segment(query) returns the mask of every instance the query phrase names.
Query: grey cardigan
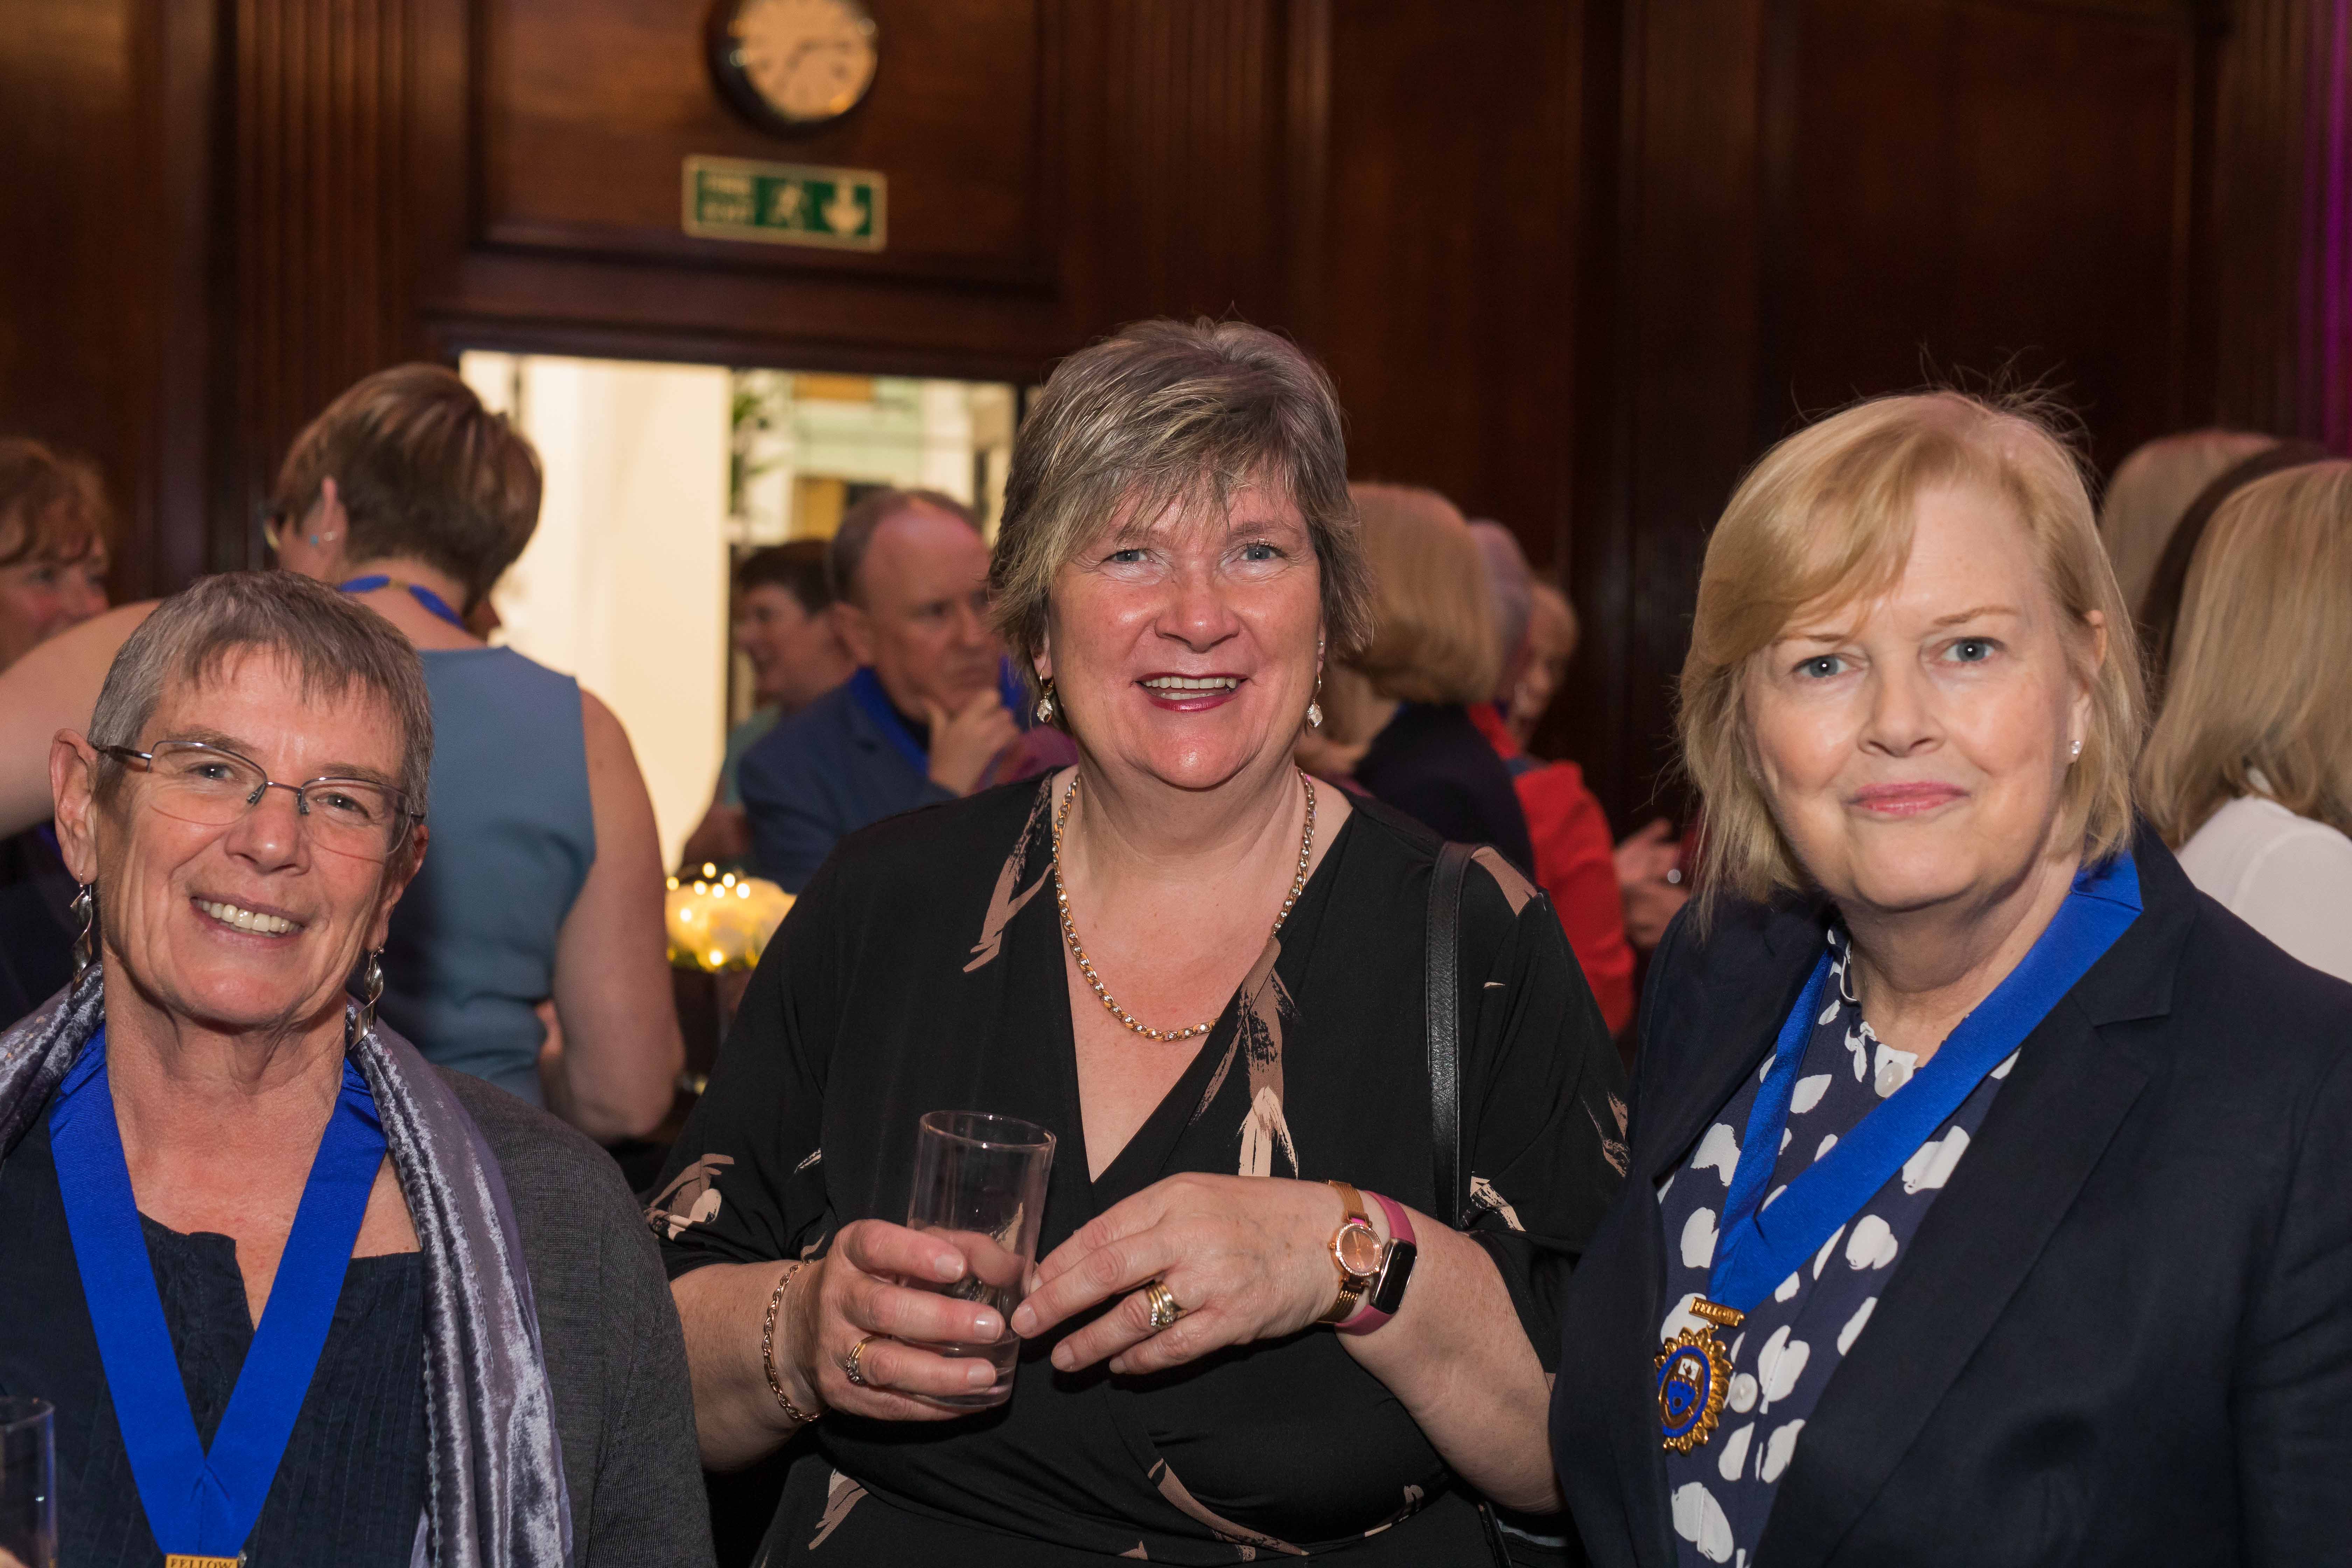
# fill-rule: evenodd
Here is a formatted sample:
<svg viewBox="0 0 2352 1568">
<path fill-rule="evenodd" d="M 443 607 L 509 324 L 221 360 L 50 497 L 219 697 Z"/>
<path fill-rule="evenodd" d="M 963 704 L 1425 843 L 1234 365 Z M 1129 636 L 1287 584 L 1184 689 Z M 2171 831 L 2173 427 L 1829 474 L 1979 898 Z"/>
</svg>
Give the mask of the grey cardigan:
<svg viewBox="0 0 2352 1568">
<path fill-rule="evenodd" d="M 572 1512 L 574 1568 L 710 1568 L 713 1557 L 683 1336 L 656 1244 L 615 1164 L 579 1131 L 480 1079 L 436 1068 L 477 1125 L 498 1162 L 521 1237 L 555 1413 Z"/>
</svg>

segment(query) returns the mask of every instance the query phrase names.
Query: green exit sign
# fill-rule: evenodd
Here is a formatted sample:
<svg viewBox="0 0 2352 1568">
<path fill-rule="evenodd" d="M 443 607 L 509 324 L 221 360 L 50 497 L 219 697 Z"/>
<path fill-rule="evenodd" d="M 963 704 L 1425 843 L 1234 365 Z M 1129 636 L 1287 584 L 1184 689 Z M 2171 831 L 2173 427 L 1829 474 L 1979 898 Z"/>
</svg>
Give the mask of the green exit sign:
<svg viewBox="0 0 2352 1568">
<path fill-rule="evenodd" d="M 887 185 L 884 174 L 871 171 L 788 164 L 706 156 L 688 156 L 683 166 L 685 231 L 696 237 L 879 251 L 885 247 Z"/>
</svg>

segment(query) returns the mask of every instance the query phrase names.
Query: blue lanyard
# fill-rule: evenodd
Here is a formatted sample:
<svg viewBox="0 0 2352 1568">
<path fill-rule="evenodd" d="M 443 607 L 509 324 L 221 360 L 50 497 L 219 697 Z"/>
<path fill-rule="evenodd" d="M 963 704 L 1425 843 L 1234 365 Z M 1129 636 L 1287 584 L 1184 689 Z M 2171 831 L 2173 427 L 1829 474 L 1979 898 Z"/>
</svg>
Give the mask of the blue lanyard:
<svg viewBox="0 0 2352 1568">
<path fill-rule="evenodd" d="M 444 599 L 431 589 L 413 584 L 402 584 L 415 599 L 431 614 L 461 630 L 467 630 L 463 617 Z M 385 574 L 374 574 L 347 581 L 338 584 L 340 591 L 351 594 L 370 593 L 393 585 L 394 580 Z"/>
<path fill-rule="evenodd" d="M 870 667 L 860 667 L 848 682 L 851 696 L 887 739 L 912 766 L 918 774 L 928 776 L 929 766 L 927 750 L 889 700 L 875 670 Z"/>
<path fill-rule="evenodd" d="M 2127 852 L 2081 873 L 2051 923 L 2014 970 L 1958 1025 L 1925 1066 L 1765 1207 L 1761 1204 L 1778 1158 L 1793 1091 L 1821 1007 L 1832 959 L 1824 952 L 1780 1032 L 1770 1069 L 1757 1096 L 1723 1213 L 1706 1300 L 1745 1313 L 1771 1292 L 1853 1215 L 1904 1164 L 2000 1063 L 2008 1058 L 2136 919 L 2141 908 L 2136 867 Z"/>
<path fill-rule="evenodd" d="M 75 1257 L 126 1451 L 152 1535 L 163 1553 L 234 1558 L 240 1554 L 268 1494 L 320 1357 L 386 1144 L 372 1095 L 363 1077 L 346 1060 L 341 1089 L 316 1156 L 263 1314 L 208 1453 L 200 1443 L 156 1287 L 125 1161 L 105 1068 L 103 1027 L 83 1050 L 59 1087 L 50 1115 L 53 1152 Z"/>
</svg>

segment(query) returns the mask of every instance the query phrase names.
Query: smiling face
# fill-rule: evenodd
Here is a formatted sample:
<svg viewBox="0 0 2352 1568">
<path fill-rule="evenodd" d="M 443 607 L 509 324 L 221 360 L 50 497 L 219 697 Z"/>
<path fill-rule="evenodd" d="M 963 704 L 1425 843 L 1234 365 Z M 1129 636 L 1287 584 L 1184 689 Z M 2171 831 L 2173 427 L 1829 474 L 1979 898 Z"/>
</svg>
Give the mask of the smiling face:
<svg viewBox="0 0 2352 1568">
<path fill-rule="evenodd" d="M 1099 535 L 1056 573 L 1040 675 L 1052 677 L 1073 734 L 1097 762 L 1189 790 L 1214 788 L 1252 769 L 1286 767 L 1317 679 L 1322 624 L 1319 565 L 1306 523 L 1288 496 L 1261 485 L 1238 489 L 1223 514 L 1200 501 L 1179 500 L 1150 519 L 1134 518 Z"/>
<path fill-rule="evenodd" d="M 393 862 L 322 844 L 287 790 L 267 789 L 260 802 L 225 826 L 177 816 L 159 777 L 131 764 L 109 803 L 90 796 L 91 754 L 84 742 L 61 739 L 53 758 L 61 840 L 75 875 L 98 886 L 110 975 L 127 978 L 142 1000 L 173 1016 L 227 1033 L 282 1031 L 319 1023 L 340 1010 L 346 980 L 365 951 L 383 945 L 391 910 L 423 853 L 424 828 L 412 829 Z M 273 655 L 257 650 L 236 654 L 207 680 L 170 687 L 140 734 L 139 751 L 180 739 L 226 746 L 264 767 L 271 779 L 295 784 L 325 775 L 397 781 L 402 763 L 399 719 L 388 702 L 362 689 L 306 697 L 293 673 Z"/>
<path fill-rule="evenodd" d="M 807 611 L 791 591 L 777 584 L 761 583 L 743 591 L 738 597 L 733 642 L 752 666 L 754 692 L 757 702 L 795 711 L 831 689 L 852 670 L 829 613 Z"/>
<path fill-rule="evenodd" d="M 2075 742 L 2088 734 L 2092 704 L 2077 660 L 2095 668 L 2104 650 L 2102 627 L 2090 627 L 2088 647 L 2041 578 L 2028 530 L 2008 504 L 1971 487 L 1930 489 L 1919 497 L 1910 556 L 1899 580 L 1877 600 L 1801 614 L 1748 665 L 1743 700 L 1766 796 L 1774 817 L 1804 869 L 1840 904 L 1889 914 L 2005 894 L 2051 857 L 2071 857 L 2077 846 L 2060 842 L 2064 785 Z"/>
</svg>

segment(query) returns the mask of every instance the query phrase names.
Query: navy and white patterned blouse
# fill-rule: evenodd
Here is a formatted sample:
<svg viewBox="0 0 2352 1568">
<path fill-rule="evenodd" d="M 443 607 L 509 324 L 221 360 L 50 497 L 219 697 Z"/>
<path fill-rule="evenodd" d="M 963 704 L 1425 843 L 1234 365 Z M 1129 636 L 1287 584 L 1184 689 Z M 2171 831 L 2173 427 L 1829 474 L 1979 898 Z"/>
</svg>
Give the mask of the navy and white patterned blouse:
<svg viewBox="0 0 2352 1568">
<path fill-rule="evenodd" d="M 1990 1074 L 1894 1177 L 1768 1299 L 1750 1309 L 1729 1345 L 1733 1372 L 1720 1421 L 1709 1440 L 1688 1454 L 1665 1454 L 1672 1513 L 1682 1568 L 1727 1563 L 1744 1568 L 1760 1542 L 1777 1489 L 1806 1421 L 1840 1363 L 1865 1329 L 1879 1297 L 1932 1203 L 1961 1158 L 2015 1060 L 2014 1053 Z M 1826 1001 L 1807 1046 L 1766 1205 L 1911 1078 L 1917 1058 L 1880 1043 L 1864 1021 L 1847 976 L 1847 935 L 1832 928 L 1828 939 L 1833 959 Z M 1725 1202 L 1752 1108 L 1771 1058 L 1719 1111 L 1686 1163 L 1657 1191 L 1668 1248 L 1667 1298 L 1675 1304 L 1660 1327 L 1660 1342 L 1700 1322 L 1686 1310 L 1693 1298 L 1706 1293 Z"/>
</svg>

